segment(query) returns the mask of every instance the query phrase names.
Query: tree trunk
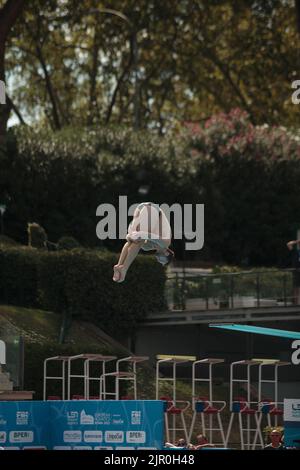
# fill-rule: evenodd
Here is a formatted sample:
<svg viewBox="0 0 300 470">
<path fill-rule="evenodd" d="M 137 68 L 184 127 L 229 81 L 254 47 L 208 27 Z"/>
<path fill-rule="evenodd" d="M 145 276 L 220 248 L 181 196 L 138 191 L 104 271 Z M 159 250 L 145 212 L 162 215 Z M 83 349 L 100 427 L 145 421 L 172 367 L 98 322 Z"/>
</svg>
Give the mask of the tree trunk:
<svg viewBox="0 0 300 470">
<path fill-rule="evenodd" d="M 0 104 L 0 145 L 3 143 L 6 132 L 7 124 L 8 119 L 10 110 L 8 105 L 7 103 L 5 104 Z M 5 42 L 1 41 L 1 38 L 0 40 L 0 80 L 5 82 L 4 78 L 5 78 L 4 60 L 5 50 Z M 1 22 L 0 24 L 0 29 L 1 27 Z"/>
<path fill-rule="evenodd" d="M 7 38 L 11 30 L 20 14 L 25 3 L 25 0 L 7 0 L 6 2 L 0 11 L 0 80 L 5 81 L 5 50 Z M 11 103 L 8 99 L 6 105 L 0 105 L 0 144 L 5 141 L 6 134 L 7 124 L 11 109 Z"/>
<path fill-rule="evenodd" d="M 37 56 L 43 70 L 45 79 L 46 87 L 51 102 L 52 108 L 52 113 L 54 126 L 56 130 L 62 129 L 61 128 L 61 124 L 58 109 L 54 90 L 52 84 L 50 75 L 49 75 L 42 51 L 39 45 L 37 45 L 36 48 Z"/>
<path fill-rule="evenodd" d="M 93 41 L 92 58 L 92 64 L 90 74 L 90 93 L 89 112 L 87 121 L 88 125 L 93 125 L 95 117 L 99 118 L 98 106 L 97 102 L 96 89 L 97 83 L 98 61 L 99 51 L 98 36 L 96 28 L 95 30 Z"/>
<path fill-rule="evenodd" d="M 296 16 L 296 24 L 298 33 L 300 34 L 300 0 L 295 0 Z"/>
</svg>

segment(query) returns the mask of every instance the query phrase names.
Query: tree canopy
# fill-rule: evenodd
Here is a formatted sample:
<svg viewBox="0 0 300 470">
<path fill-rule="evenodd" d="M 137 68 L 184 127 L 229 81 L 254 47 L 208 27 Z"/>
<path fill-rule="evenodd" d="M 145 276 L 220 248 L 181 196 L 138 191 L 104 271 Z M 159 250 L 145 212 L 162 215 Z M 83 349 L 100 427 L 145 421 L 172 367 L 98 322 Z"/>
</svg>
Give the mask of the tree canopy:
<svg viewBox="0 0 300 470">
<path fill-rule="evenodd" d="M 291 103 L 291 82 L 297 78 L 299 59 L 299 36 L 297 30 L 297 1 L 287 0 L 182 0 L 178 2 L 153 0 L 108 0 L 104 2 L 93 0 L 31 0 L 26 2 L 22 18 L 15 26 L 6 45 L 6 77 L 9 84 L 9 92 L 21 119 L 30 123 L 38 121 L 55 129 L 71 125 L 133 124 L 138 121 L 138 127 L 154 129 L 162 133 L 183 121 L 202 121 L 214 113 L 239 107 L 245 110 L 254 124 L 271 124 L 298 125 L 299 109 Z M 18 4 L 17 0 L 0 1 L 0 7 L 7 3 Z"/>
</svg>

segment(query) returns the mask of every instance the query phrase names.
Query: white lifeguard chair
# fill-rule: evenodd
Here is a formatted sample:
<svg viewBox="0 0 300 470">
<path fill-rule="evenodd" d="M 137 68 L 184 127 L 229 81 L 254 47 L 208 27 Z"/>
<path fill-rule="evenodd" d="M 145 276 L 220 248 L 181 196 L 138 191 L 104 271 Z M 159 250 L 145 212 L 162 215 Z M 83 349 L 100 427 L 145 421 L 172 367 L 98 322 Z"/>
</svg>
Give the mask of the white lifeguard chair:
<svg viewBox="0 0 300 470">
<path fill-rule="evenodd" d="M 251 368 L 259 365 L 261 361 L 251 360 L 242 360 L 231 363 L 230 368 L 230 407 L 231 415 L 226 437 L 226 446 L 227 448 L 234 418 L 236 416 L 238 417 L 240 438 L 241 442 L 241 450 L 248 450 L 252 447 L 251 440 L 251 433 L 258 432 L 259 441 L 262 448 L 264 446 L 262 434 L 258 425 L 258 402 L 251 401 Z M 234 398 L 234 384 L 246 384 L 247 398 L 239 397 Z M 237 369 L 246 369 L 246 373 L 242 377 L 237 375 Z M 253 425 L 252 423 L 254 418 L 255 424 Z M 255 408 L 251 407 L 254 403 Z M 246 432 L 246 441 L 244 435 Z"/>
<path fill-rule="evenodd" d="M 109 396 L 116 400 L 120 400 L 120 381 L 127 381 L 131 382 L 133 386 L 134 400 L 137 400 L 137 364 L 147 361 L 150 358 L 147 356 L 130 356 L 117 360 L 116 365 L 116 371 L 102 374 L 100 378 L 100 395 L 105 401 Z M 107 389 L 107 385 L 106 381 L 110 378 L 114 379 L 113 380 L 113 386 L 112 391 L 108 392 Z M 129 371 L 125 371 L 121 370 L 122 365 L 127 364 L 131 370 Z"/>
<path fill-rule="evenodd" d="M 43 400 L 66 400 L 66 379 L 67 375 L 66 371 L 68 362 L 71 356 L 67 356 L 59 355 L 61 356 L 56 356 L 45 359 L 43 369 L 44 372 L 43 377 Z M 54 395 L 47 397 L 47 382 L 50 380 L 55 380 L 61 382 L 62 396 L 54 396 Z M 61 363 L 61 375 L 48 375 L 48 366 L 50 362 Z"/>
<path fill-rule="evenodd" d="M 101 394 L 101 376 L 106 373 L 106 364 L 117 359 L 117 356 L 109 356 L 98 354 L 85 354 L 84 368 L 85 384 L 84 396 L 86 400 L 93 399 L 102 399 Z M 90 382 L 99 382 L 99 392 L 98 396 L 92 396 L 91 398 L 90 391 Z M 99 369 L 92 377 L 90 374 L 91 364 L 98 365 Z"/>
<path fill-rule="evenodd" d="M 195 356 L 165 355 L 157 355 L 156 372 L 156 400 L 163 400 L 165 404 L 164 406 L 165 428 L 167 442 L 170 442 L 170 431 L 172 431 L 172 439 L 175 444 L 176 438 L 176 433 L 179 431 L 183 431 L 187 443 L 188 441 L 188 433 L 184 413 L 190 406 L 190 402 L 185 400 L 178 400 L 176 395 L 177 365 L 191 362 L 196 360 Z M 162 384 L 169 382 L 172 386 L 172 396 L 160 396 Z M 168 377 L 161 377 L 161 366 L 172 366 L 172 374 Z M 179 415 L 181 422 L 181 426 L 177 426 L 176 419 Z M 172 428 L 169 424 L 169 416 L 172 416 Z"/>
<path fill-rule="evenodd" d="M 90 364 L 94 362 L 100 365 L 102 374 L 106 372 L 105 371 L 106 363 L 111 361 L 117 359 L 116 356 L 106 356 L 99 354 L 94 354 L 85 353 L 69 357 L 67 364 L 68 365 L 67 370 L 68 374 L 67 381 L 68 392 L 67 394 L 68 400 L 73 399 L 81 399 L 85 400 L 90 399 L 90 382 L 95 381 L 99 381 L 99 395 L 98 399 L 101 399 L 101 378 L 100 370 L 98 376 L 90 377 Z M 81 379 L 83 382 L 83 395 L 71 395 L 71 387 L 73 379 Z M 78 373 L 76 374 L 72 373 L 72 365 L 79 360 L 79 362 L 83 368 L 83 373 Z"/>
<path fill-rule="evenodd" d="M 223 446 L 226 447 L 226 440 L 221 417 L 221 413 L 226 406 L 226 401 L 217 401 L 213 400 L 213 365 L 224 363 L 224 359 L 212 358 L 207 358 L 195 361 L 194 360 L 192 367 L 192 399 L 193 415 L 189 435 L 189 443 L 191 440 L 197 418 L 200 414 L 202 431 L 205 436 L 207 431 L 209 432 L 209 443 L 213 444 L 213 433 L 217 432 L 220 434 Z M 199 396 L 197 390 L 199 385 L 208 385 L 208 392 L 207 396 Z M 206 370 L 206 376 L 199 375 L 200 371 Z M 217 421 L 214 425 L 213 418 L 214 416 Z M 206 419 L 208 416 L 208 426 L 206 423 Z"/>
<path fill-rule="evenodd" d="M 292 364 L 290 362 L 273 359 L 253 359 L 261 362 L 259 366 L 258 383 L 258 405 L 260 413 L 259 414 L 257 431 L 254 438 L 253 445 L 253 450 L 255 448 L 259 432 L 262 428 L 264 416 L 266 419 L 265 425 L 277 427 L 279 418 L 283 419 L 283 403 L 279 401 L 279 386 L 278 377 L 279 367 L 288 366 Z M 265 378 L 264 372 L 268 371 L 272 373 L 272 378 Z M 265 392 L 264 389 L 268 389 Z M 268 396 L 265 394 L 268 393 Z"/>
</svg>

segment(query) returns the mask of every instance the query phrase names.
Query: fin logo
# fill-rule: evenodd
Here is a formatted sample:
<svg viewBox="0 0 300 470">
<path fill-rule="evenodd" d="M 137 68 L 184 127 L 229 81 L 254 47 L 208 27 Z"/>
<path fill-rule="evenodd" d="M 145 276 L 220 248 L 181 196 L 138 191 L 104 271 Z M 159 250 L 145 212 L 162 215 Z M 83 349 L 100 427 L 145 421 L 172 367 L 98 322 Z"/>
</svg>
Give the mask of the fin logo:
<svg viewBox="0 0 300 470">
<path fill-rule="evenodd" d="M 94 417 L 91 415 L 86 414 L 85 410 L 82 410 L 80 416 L 80 424 L 89 424 L 93 425 L 94 423 Z"/>
</svg>

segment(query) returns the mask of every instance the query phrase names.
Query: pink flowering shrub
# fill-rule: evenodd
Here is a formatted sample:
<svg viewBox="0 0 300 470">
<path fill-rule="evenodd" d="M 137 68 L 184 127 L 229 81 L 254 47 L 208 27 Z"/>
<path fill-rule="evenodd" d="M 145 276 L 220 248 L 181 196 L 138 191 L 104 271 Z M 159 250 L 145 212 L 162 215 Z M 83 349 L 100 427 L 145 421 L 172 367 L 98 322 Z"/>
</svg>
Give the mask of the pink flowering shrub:
<svg viewBox="0 0 300 470">
<path fill-rule="evenodd" d="M 286 241 L 296 236 L 296 229 L 300 228 L 300 202 L 299 193 L 300 171 L 300 138 L 296 131 L 277 126 L 253 126 L 247 113 L 239 109 L 235 109 L 227 114 L 223 113 L 213 116 L 202 125 L 185 123 L 185 134 L 187 141 L 187 153 L 195 175 L 194 182 L 190 187 L 200 187 L 203 195 L 201 202 L 205 203 L 206 224 L 205 229 L 205 246 L 209 248 L 212 255 L 217 254 L 223 260 L 239 264 L 244 260 L 248 260 L 250 264 L 284 264 L 287 257 Z M 207 175 L 209 175 L 210 193 L 204 190 L 208 187 Z M 201 193 L 198 198 L 200 202 Z"/>
<path fill-rule="evenodd" d="M 206 159 L 215 159 L 223 157 L 225 158 L 241 156 L 245 159 L 270 161 L 289 160 L 300 159 L 300 137 L 283 127 L 269 126 L 266 124 L 262 126 L 255 126 L 250 122 L 248 114 L 244 111 L 239 109 L 234 109 L 227 114 L 223 113 L 213 116 L 206 121 L 204 125 L 185 123 L 190 143 L 192 156 L 197 153 Z"/>
</svg>

